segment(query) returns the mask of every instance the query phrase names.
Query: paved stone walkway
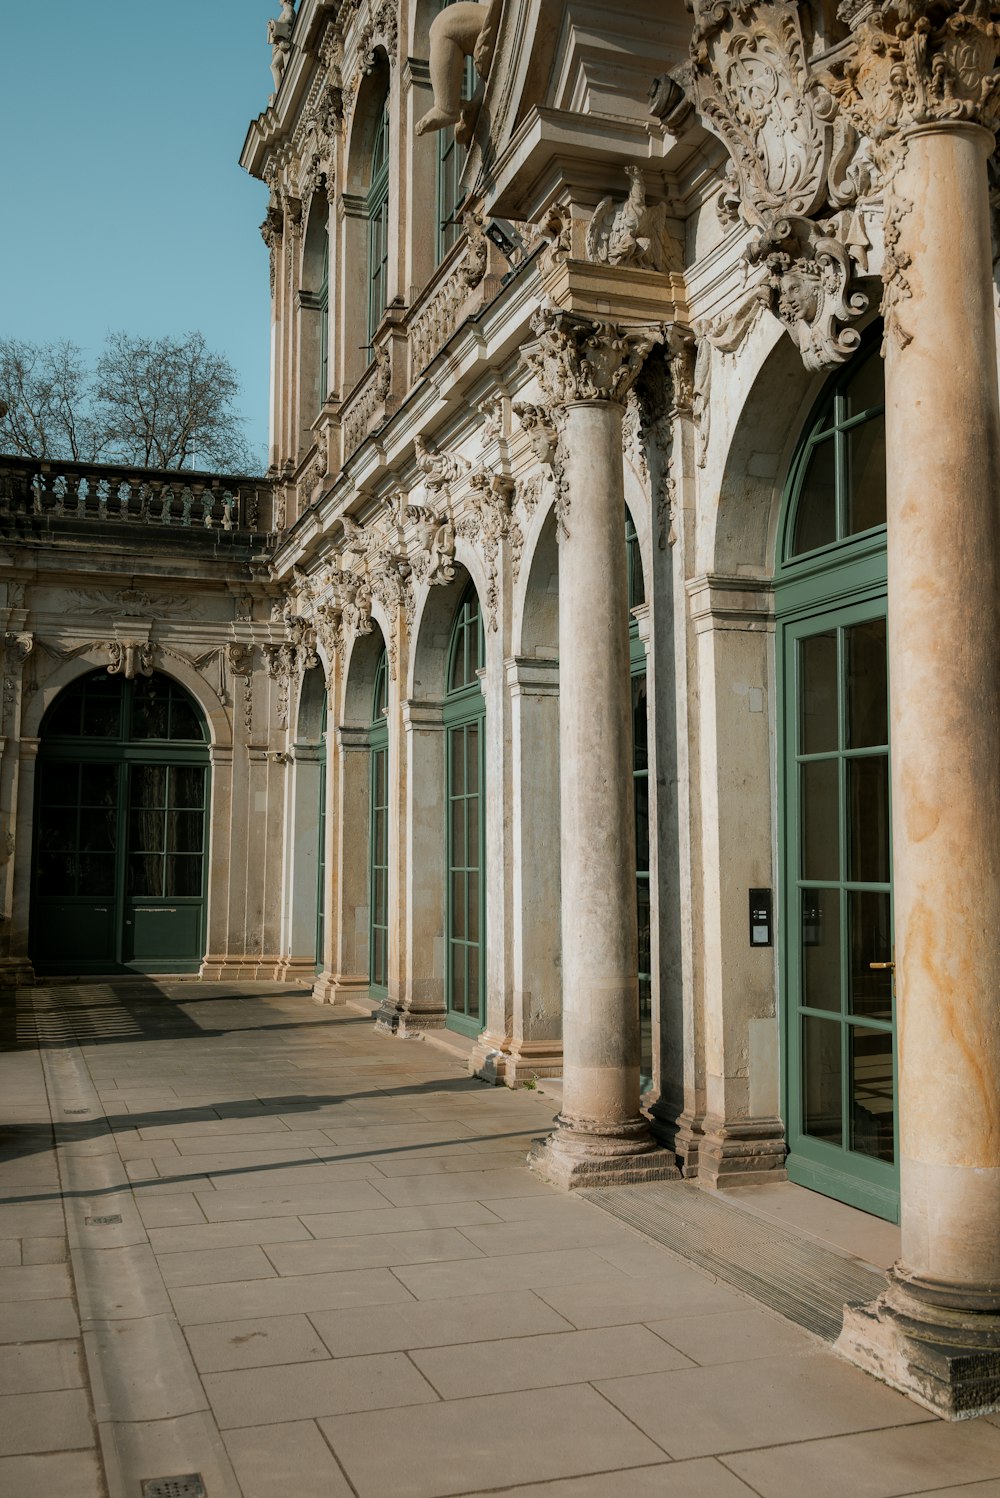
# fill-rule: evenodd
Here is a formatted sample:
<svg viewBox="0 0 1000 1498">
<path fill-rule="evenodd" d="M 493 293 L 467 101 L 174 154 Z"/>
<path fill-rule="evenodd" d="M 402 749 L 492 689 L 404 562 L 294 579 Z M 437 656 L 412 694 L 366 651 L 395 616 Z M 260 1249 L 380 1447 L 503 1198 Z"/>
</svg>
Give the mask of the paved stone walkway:
<svg viewBox="0 0 1000 1498">
<path fill-rule="evenodd" d="M 152 1498 L 437 1498 L 500 1491 L 512 1498 L 662 1498 L 1000 1498 L 1000 1428 L 990 1419 L 950 1426 L 839 1361 L 826 1346 L 583 1202 L 558 1195 L 523 1166 L 528 1139 L 549 1126 L 553 1103 L 531 1091 L 488 1090 L 433 1044 L 382 1039 L 360 1013 L 317 1008 L 299 989 L 132 981 L 27 991 L 4 1012 L 5 1045 L 0 1062 L 0 1495 L 14 1498 L 141 1498 L 147 1480 L 189 1477 L 188 1484 L 149 1488 Z"/>
</svg>

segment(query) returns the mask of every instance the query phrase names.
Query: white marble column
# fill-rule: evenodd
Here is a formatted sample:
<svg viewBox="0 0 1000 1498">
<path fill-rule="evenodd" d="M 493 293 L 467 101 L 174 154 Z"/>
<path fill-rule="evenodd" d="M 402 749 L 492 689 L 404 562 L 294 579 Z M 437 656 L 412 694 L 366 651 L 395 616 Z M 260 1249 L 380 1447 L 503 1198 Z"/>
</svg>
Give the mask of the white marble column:
<svg viewBox="0 0 1000 1498">
<path fill-rule="evenodd" d="M 889 637 L 902 1251 L 886 1294 L 871 1306 L 848 1309 L 839 1348 L 847 1356 L 933 1409 L 955 1419 L 1000 1407 L 1000 777 L 1000 445 L 987 162 L 994 137 L 978 123 L 981 86 L 995 64 L 997 44 L 974 19 L 942 5 L 944 24 L 921 35 L 879 28 L 880 50 L 862 32 L 856 85 L 863 108 L 893 101 L 898 113 L 901 162 L 887 190 L 887 243 L 892 251 L 886 301 L 886 387 Z M 898 72 L 890 79 L 883 60 L 887 50 Z M 899 75 L 904 69 L 909 88 L 901 103 Z"/>
<path fill-rule="evenodd" d="M 531 1165 L 556 1185 L 575 1187 L 677 1177 L 673 1155 L 658 1146 L 640 1109 L 640 1056 L 630 682 L 621 428 L 624 398 L 657 334 L 624 331 L 563 312 L 541 312 L 533 322 L 536 340 L 524 357 L 553 405 L 561 431 L 556 467 L 560 529 L 559 700 L 564 1083 L 562 1108 L 554 1134 L 532 1150 Z"/>
</svg>

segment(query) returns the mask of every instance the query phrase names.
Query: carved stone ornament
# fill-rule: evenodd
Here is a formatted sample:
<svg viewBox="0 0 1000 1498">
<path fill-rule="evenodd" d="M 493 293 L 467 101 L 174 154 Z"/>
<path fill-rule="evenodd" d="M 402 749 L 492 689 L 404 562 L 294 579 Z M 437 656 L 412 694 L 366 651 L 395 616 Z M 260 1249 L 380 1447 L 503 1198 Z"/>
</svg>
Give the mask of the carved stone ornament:
<svg viewBox="0 0 1000 1498">
<path fill-rule="evenodd" d="M 471 120 L 468 105 L 463 109 L 462 92 L 465 58 L 472 57 L 479 78 L 487 78 L 492 63 L 503 0 L 489 0 L 488 4 L 464 3 L 459 7 L 447 6 L 437 14 L 431 24 L 429 38 L 431 80 L 435 105 L 416 122 L 415 132 L 418 136 L 454 125 L 456 138 L 466 144 L 471 134 Z"/>
<path fill-rule="evenodd" d="M 513 579 L 517 579 L 524 542 L 523 534 L 514 510 L 516 491 L 513 479 L 506 473 L 481 470 L 471 475 L 470 484 L 474 510 L 459 523 L 459 532 L 468 538 L 478 540 L 481 544 L 487 570 L 487 582 L 484 604 L 489 629 L 494 632 L 498 628 L 499 570 L 500 542 L 509 544 Z"/>
<path fill-rule="evenodd" d="M 470 467 L 466 459 L 441 453 L 435 445 L 418 434 L 415 439 L 415 454 L 416 466 L 423 476 L 426 489 L 436 495 L 463 475 Z"/>
<path fill-rule="evenodd" d="M 543 308 L 534 314 L 530 324 L 535 340 L 524 347 L 523 355 L 528 368 L 537 379 L 548 399 L 556 406 L 583 401 L 604 401 L 623 402 L 650 349 L 662 341 L 663 333 L 659 328 L 625 329 L 608 322 L 595 321 L 565 310 Z"/>
<path fill-rule="evenodd" d="M 152 642 L 126 639 L 107 641 L 106 647 L 109 657 L 108 674 L 121 674 L 128 680 L 133 680 L 137 676 L 151 677 L 154 671 L 154 656 L 155 648 Z"/>
<path fill-rule="evenodd" d="M 617 203 L 609 195 L 600 201 L 588 226 L 586 238 L 587 259 L 595 263 L 665 272 L 681 268 L 680 247 L 666 228 L 667 206 L 664 202 L 647 207 L 644 175 L 637 165 L 627 165 L 624 170 L 631 183 L 630 191 L 624 202 Z"/>
<path fill-rule="evenodd" d="M 485 232 L 483 215 L 473 210 L 468 210 L 462 214 L 462 224 L 468 239 L 468 248 L 459 273 L 465 284 L 472 290 L 481 283 L 486 273 L 488 265 L 488 242 Z"/>
<path fill-rule="evenodd" d="M 872 141 L 875 165 L 879 169 L 886 200 L 882 278 L 885 337 L 904 348 L 911 338 L 900 320 L 899 306 L 912 294 L 907 275 L 909 256 L 900 246 L 900 224 L 912 205 L 894 184 L 905 159 L 907 131 L 921 126 L 952 123 L 978 124 L 995 132 L 1000 121 L 1000 74 L 996 71 L 1000 42 L 997 7 L 984 0 L 898 0 L 894 3 L 841 7 L 841 16 L 855 29 L 853 55 L 833 66 L 826 83 L 845 117 Z"/>
<path fill-rule="evenodd" d="M 455 580 L 456 533 L 454 524 L 447 510 L 437 512 L 426 506 L 412 505 L 407 507 L 406 517 L 416 525 L 416 545 L 411 557 L 412 571 L 417 580 L 432 585 L 443 585 Z"/>
<path fill-rule="evenodd" d="M 684 74 L 687 89 L 704 124 L 723 141 L 731 157 L 722 203 L 723 218 L 737 213 L 755 233 L 746 258 L 762 272 L 758 286 L 765 302 L 797 343 L 807 368 L 818 369 L 843 363 L 860 343 L 858 332 L 843 325 L 854 321 L 867 309 L 867 298 L 851 286 L 854 267 L 865 268 L 868 248 L 862 215 L 850 211 L 871 187 L 871 174 L 864 166 L 864 147 L 850 118 L 840 115 L 827 85 L 811 71 L 801 28 L 800 6 L 792 0 L 694 0 L 695 24 L 690 60 Z"/>
</svg>

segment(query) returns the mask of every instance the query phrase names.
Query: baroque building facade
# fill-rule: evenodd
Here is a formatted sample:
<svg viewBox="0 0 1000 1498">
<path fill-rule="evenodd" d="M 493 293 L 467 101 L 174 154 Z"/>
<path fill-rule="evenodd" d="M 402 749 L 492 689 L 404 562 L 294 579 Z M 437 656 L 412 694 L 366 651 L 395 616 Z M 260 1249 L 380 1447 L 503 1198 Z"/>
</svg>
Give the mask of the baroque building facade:
<svg viewBox="0 0 1000 1498">
<path fill-rule="evenodd" d="M 273 95 L 246 135 L 242 165 L 268 186 L 272 372 L 270 472 L 263 482 L 4 465 L 0 493 L 6 602 L 2 852 L 7 980 L 120 966 L 224 978 L 314 978 L 318 1001 L 366 1005 L 389 1044 L 449 1033 L 476 1075 L 508 1086 L 561 1075 L 562 1111 L 531 1164 L 570 1188 L 693 1177 L 709 1187 L 789 1178 L 901 1223 L 902 1254 L 885 1297 L 846 1313 L 841 1351 L 930 1406 L 958 1416 L 1000 1404 L 1000 806 L 994 751 L 1000 712 L 1000 427 L 991 215 L 999 14 L 981 0 L 740 0 L 610 8 L 571 0 L 299 0 L 271 24 Z"/>
</svg>

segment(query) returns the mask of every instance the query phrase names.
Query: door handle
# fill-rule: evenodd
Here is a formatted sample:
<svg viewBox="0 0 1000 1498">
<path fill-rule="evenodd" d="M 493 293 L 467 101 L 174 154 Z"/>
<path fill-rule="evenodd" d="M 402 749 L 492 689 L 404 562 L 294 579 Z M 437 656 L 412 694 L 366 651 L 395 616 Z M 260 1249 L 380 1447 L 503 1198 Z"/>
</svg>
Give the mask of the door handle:
<svg viewBox="0 0 1000 1498">
<path fill-rule="evenodd" d="M 870 970 L 889 970 L 894 971 L 896 965 L 894 961 L 878 961 L 869 963 Z"/>
</svg>

